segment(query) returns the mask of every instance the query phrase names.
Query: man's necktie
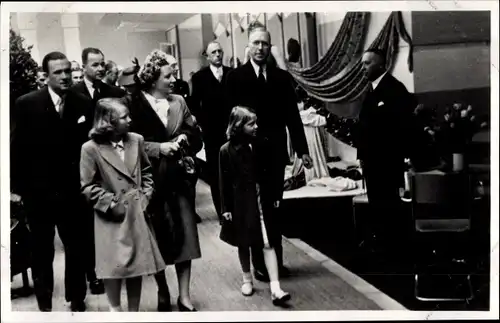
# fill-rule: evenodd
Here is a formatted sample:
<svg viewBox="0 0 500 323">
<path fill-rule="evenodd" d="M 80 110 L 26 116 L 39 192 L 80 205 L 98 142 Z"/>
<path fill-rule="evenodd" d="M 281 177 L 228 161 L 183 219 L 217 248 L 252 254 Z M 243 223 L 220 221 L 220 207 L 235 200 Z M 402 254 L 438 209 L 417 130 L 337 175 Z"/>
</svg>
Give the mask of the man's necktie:
<svg viewBox="0 0 500 323">
<path fill-rule="evenodd" d="M 94 83 L 93 84 L 94 92 L 93 99 L 94 101 L 98 101 L 100 98 L 100 87 L 98 83 L 96 82 Z"/>
<path fill-rule="evenodd" d="M 222 72 L 222 68 L 221 68 L 217 70 L 217 79 L 220 83 L 222 80 L 222 76 L 223 76 Z"/>
<path fill-rule="evenodd" d="M 263 68 L 261 65 L 259 68 L 259 73 L 258 80 L 260 84 L 265 85 L 266 83 L 266 79 L 263 72 L 264 72 Z"/>
<path fill-rule="evenodd" d="M 64 107 L 65 101 L 65 96 L 61 96 L 59 99 L 58 106 L 58 112 L 61 117 L 63 116 Z"/>
</svg>

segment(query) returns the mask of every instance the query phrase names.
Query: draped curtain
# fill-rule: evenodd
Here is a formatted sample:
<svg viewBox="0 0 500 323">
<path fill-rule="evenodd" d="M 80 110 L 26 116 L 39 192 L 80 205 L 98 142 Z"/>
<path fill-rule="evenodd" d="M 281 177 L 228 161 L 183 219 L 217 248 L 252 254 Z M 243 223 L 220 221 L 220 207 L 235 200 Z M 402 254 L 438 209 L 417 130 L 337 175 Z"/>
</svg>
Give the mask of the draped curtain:
<svg viewBox="0 0 500 323">
<path fill-rule="evenodd" d="M 314 65 L 308 68 L 300 68 L 292 64 L 287 64 L 287 68 L 299 85 L 311 96 L 326 103 L 327 108 L 334 114 L 344 117 L 356 117 L 359 111 L 359 101 L 363 96 L 368 86 L 368 81 L 365 76 L 361 61 L 367 29 L 369 22 L 369 12 L 348 12 L 345 17 L 335 39 L 325 55 Z M 410 46 L 408 61 L 409 70 L 413 71 L 412 54 L 412 43 L 404 25 L 401 12 L 392 12 L 379 34 L 369 47 L 370 50 L 376 48 L 386 53 L 386 69 L 391 72 L 399 50 L 399 38 L 401 37 Z"/>
</svg>

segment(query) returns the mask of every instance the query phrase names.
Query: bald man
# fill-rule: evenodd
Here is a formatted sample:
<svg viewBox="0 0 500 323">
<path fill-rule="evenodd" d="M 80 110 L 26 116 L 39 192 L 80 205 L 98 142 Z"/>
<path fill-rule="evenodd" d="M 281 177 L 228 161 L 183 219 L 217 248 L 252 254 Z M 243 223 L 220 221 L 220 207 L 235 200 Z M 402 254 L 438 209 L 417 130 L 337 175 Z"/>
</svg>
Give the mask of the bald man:
<svg viewBox="0 0 500 323">
<path fill-rule="evenodd" d="M 304 167 L 312 168 L 312 161 L 309 153 L 303 126 L 297 105 L 297 101 L 290 74 L 269 61 L 272 47 L 270 33 L 261 27 L 250 31 L 248 49 L 250 59 L 247 63 L 229 73 L 227 80 L 227 101 L 230 108 L 239 105 L 251 108 L 256 112 L 258 120 L 258 139 L 266 144 L 261 155 L 257 157 L 267 169 L 258 170 L 264 173 L 263 177 L 268 181 L 267 186 L 273 188 L 266 194 L 271 194 L 274 201 L 278 201 L 276 205 L 276 215 L 279 215 L 279 204 L 283 198 L 284 176 L 285 167 L 288 161 L 287 137 L 286 128 L 289 131 L 293 148 L 299 158 L 303 159 Z M 266 281 L 270 280 L 264 265 L 262 250 L 252 250 L 252 258 L 256 279 Z M 281 236 L 275 238 L 280 241 L 275 247 L 281 276 L 287 276 L 288 270 L 283 266 Z M 278 217 L 273 225 L 279 229 L 283 220 Z"/>
<path fill-rule="evenodd" d="M 224 52 L 221 46 L 218 42 L 212 42 L 207 45 L 206 51 L 206 58 L 209 64 L 208 66 L 201 69 L 192 76 L 192 92 L 190 108 L 202 129 L 205 148 L 208 178 L 209 183 L 211 190 L 213 202 L 220 220 L 222 220 L 218 179 L 219 170 L 218 163 L 220 147 L 227 141 L 225 134 L 228 122 L 230 112 L 224 102 L 225 96 L 225 89 L 224 85 L 228 74 L 231 68 L 223 65 Z"/>
<path fill-rule="evenodd" d="M 369 82 L 369 89 L 364 101 L 360 112 L 358 126 L 354 137 L 357 150 L 357 156 L 361 163 L 366 184 L 369 204 L 371 210 L 370 218 L 374 234 L 365 245 L 380 251 L 388 251 L 401 244 L 389 236 L 403 232 L 402 228 L 397 229 L 393 228 L 402 218 L 398 212 L 401 201 L 399 193 L 400 187 L 404 187 L 404 157 L 410 157 L 408 148 L 413 149 L 415 141 L 415 126 L 413 112 L 416 106 L 416 100 L 407 90 L 404 85 L 389 73 L 386 69 L 385 53 L 376 49 L 372 49 L 365 52 L 362 58 L 362 64 Z"/>
</svg>

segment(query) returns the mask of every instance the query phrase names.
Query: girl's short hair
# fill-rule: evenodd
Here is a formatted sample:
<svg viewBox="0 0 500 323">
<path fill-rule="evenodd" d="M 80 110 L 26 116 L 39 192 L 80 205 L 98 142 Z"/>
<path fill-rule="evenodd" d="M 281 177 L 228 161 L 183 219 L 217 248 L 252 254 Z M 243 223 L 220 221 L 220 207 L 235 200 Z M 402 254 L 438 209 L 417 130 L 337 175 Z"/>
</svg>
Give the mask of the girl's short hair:
<svg viewBox="0 0 500 323">
<path fill-rule="evenodd" d="M 118 106 L 126 106 L 122 100 L 118 98 L 105 98 L 98 100 L 96 104 L 95 115 L 93 122 L 93 128 L 90 130 L 89 135 L 90 139 L 99 142 L 105 142 L 110 140 L 115 133 L 115 126 L 113 125 L 113 121 L 117 116 L 116 110 Z"/>
<path fill-rule="evenodd" d="M 243 127 L 246 123 L 256 116 L 256 113 L 250 108 L 242 106 L 235 106 L 232 110 L 230 114 L 228 127 L 226 133 L 227 139 L 232 140 L 236 139 L 241 136 Z"/>
</svg>

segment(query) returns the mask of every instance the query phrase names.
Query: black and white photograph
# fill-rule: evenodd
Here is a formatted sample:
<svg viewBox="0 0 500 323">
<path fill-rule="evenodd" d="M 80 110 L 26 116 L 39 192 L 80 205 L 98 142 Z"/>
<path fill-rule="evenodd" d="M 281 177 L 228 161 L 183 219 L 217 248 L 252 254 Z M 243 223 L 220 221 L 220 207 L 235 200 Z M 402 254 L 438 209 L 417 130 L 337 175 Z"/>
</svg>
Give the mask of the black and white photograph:
<svg viewBox="0 0 500 323">
<path fill-rule="evenodd" d="M 2 322 L 135 321 L 341 320 L 498 318 L 498 200 L 490 197 L 498 194 L 498 4 L 494 1 L 301 1 L 247 2 L 201 1 L 195 2 L 3 2 L 1 10 L 1 118 Z"/>
</svg>

